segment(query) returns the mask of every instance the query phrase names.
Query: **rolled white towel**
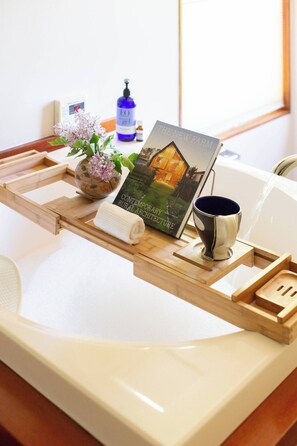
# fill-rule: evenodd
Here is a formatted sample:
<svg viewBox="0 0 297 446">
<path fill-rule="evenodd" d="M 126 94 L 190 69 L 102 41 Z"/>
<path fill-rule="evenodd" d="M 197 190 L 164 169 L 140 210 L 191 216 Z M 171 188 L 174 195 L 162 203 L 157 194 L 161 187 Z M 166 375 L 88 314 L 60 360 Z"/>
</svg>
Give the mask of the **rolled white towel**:
<svg viewBox="0 0 297 446">
<path fill-rule="evenodd" d="M 94 223 L 98 228 L 111 235 L 129 244 L 135 244 L 139 242 L 145 231 L 145 225 L 143 219 L 139 216 L 121 208 L 116 205 L 106 202 L 102 202 L 94 219 Z"/>
</svg>

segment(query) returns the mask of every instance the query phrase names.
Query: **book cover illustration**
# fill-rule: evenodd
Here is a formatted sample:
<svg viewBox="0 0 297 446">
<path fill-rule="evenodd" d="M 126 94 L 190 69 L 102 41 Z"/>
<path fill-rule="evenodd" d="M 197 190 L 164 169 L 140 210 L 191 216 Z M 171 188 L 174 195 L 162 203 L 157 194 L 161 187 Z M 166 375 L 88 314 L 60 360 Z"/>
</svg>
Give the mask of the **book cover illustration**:
<svg viewBox="0 0 297 446">
<path fill-rule="evenodd" d="M 199 195 L 218 154 L 221 145 L 219 139 L 207 136 L 172 125 L 157 121 L 138 156 L 134 169 L 128 175 L 114 201 L 115 204 L 142 217 L 147 225 L 178 238 L 181 234 L 192 210 L 192 203 L 194 198 Z"/>
</svg>

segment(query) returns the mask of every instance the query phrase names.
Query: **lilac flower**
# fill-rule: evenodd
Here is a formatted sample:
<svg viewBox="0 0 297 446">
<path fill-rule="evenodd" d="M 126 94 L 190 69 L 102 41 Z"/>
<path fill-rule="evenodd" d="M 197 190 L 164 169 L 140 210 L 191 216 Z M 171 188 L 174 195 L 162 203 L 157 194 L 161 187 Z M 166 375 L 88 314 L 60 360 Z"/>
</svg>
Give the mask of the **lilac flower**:
<svg viewBox="0 0 297 446">
<path fill-rule="evenodd" d="M 97 117 L 92 117 L 89 113 L 85 113 L 83 110 L 79 110 L 74 117 L 74 121 L 56 124 L 54 127 L 54 133 L 59 136 L 55 139 L 48 142 L 53 146 L 59 146 L 63 145 L 71 148 L 67 156 L 85 156 L 89 161 L 89 165 L 88 170 L 90 174 L 101 179 L 106 182 L 110 181 L 113 175 L 114 170 L 120 174 L 122 173 L 121 166 L 127 167 L 131 172 L 134 166 L 136 154 L 131 154 L 128 158 L 123 156 L 122 154 L 112 143 L 114 135 L 112 134 L 107 135 L 105 128 L 102 127 Z"/>
<path fill-rule="evenodd" d="M 109 158 L 107 154 L 100 152 L 99 152 L 90 158 L 90 160 L 88 166 L 88 170 L 90 174 L 96 177 L 101 178 L 104 182 L 108 182 L 112 178 L 115 165 Z"/>
<path fill-rule="evenodd" d="M 89 141 L 92 137 L 94 133 L 101 137 L 105 137 L 105 128 L 101 127 L 99 118 L 91 116 L 89 113 L 85 113 L 82 109 L 75 113 L 75 122 L 67 122 L 62 124 L 60 123 L 54 126 L 54 133 L 60 136 L 66 138 L 70 147 L 78 140 L 85 141 Z"/>
<path fill-rule="evenodd" d="M 63 124 L 62 123 L 56 124 L 53 129 L 54 129 L 54 134 L 58 135 L 67 139 L 69 146 L 73 146 L 72 145 L 76 140 L 77 139 L 75 135 L 74 136 L 75 128 L 75 127 L 73 123 L 67 122 Z"/>
<path fill-rule="evenodd" d="M 89 113 L 85 113 L 81 111 L 78 111 L 75 115 L 75 125 L 76 123 L 75 131 L 76 137 L 77 139 L 86 140 L 90 140 L 90 139 L 94 133 L 98 133 L 99 131 L 99 119 L 96 117 L 92 117 Z"/>
</svg>

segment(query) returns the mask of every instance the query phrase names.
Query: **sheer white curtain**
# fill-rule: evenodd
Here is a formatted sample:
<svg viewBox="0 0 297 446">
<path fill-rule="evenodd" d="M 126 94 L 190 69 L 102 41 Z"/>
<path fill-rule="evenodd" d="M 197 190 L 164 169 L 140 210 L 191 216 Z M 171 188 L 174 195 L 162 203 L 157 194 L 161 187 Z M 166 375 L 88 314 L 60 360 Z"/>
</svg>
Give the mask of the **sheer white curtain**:
<svg viewBox="0 0 297 446">
<path fill-rule="evenodd" d="M 283 105 L 283 81 L 282 12 L 282 0 L 182 0 L 182 126 L 195 130 L 215 134 L 243 124 L 249 120 L 279 108 Z"/>
</svg>

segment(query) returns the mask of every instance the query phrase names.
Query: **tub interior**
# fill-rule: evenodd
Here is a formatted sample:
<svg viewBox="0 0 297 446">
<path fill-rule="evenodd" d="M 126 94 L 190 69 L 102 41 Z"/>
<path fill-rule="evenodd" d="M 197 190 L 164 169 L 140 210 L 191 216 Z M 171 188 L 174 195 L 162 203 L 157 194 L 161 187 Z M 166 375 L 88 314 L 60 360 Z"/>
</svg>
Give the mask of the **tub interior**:
<svg viewBox="0 0 297 446">
<path fill-rule="evenodd" d="M 133 276 L 133 264 L 126 260 L 65 230 L 55 236 L 4 206 L 0 204 L 0 212 L 3 228 L 0 238 L 2 248 L 0 253 L 11 256 L 19 266 L 23 283 L 23 293 L 20 314 L 26 319 L 69 335 L 119 341 L 162 342 L 176 342 L 214 337 L 239 332 L 239 328 L 220 319 L 164 291 Z M 292 246 L 296 209 L 296 200 L 271 184 L 268 188 L 266 182 L 238 171 L 232 167 L 218 166 L 214 192 L 236 200 L 242 207 L 243 217 L 239 236 L 281 253 L 288 251 L 297 257 L 296 247 Z M 241 267 L 213 286 L 229 295 L 252 275 L 257 273 L 257 269 Z M 46 187 L 46 202 L 61 195 L 61 185 L 57 184 Z M 28 193 L 30 197 L 42 203 L 44 193 L 43 189 Z M 63 195 L 71 196 L 76 193 L 67 183 L 63 183 Z"/>
<path fill-rule="evenodd" d="M 211 337 L 236 332 L 238 328 L 195 307 L 133 276 L 133 266 L 131 262 L 68 232 L 62 232 L 57 243 L 45 245 L 17 260 L 23 279 L 23 297 L 20 314 L 27 319 L 68 334 L 110 340 L 153 342 L 174 342 Z"/>
</svg>

